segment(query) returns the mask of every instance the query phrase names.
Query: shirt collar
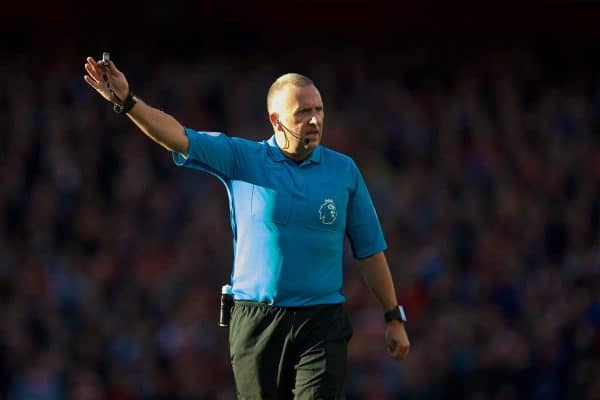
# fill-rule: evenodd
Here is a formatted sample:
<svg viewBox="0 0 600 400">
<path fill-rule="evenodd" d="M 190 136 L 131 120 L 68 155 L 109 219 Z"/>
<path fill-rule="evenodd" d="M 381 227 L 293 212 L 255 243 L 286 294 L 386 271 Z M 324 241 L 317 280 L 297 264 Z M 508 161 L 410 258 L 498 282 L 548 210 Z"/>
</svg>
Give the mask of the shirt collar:
<svg viewBox="0 0 600 400">
<path fill-rule="evenodd" d="M 269 148 L 269 152 L 272 159 L 277 162 L 281 162 L 287 160 L 288 158 L 283 152 L 278 145 L 275 139 L 275 135 L 272 135 L 267 141 Z M 320 163 L 321 161 L 321 147 L 319 144 L 311 153 L 307 159 L 303 162 Z"/>
</svg>

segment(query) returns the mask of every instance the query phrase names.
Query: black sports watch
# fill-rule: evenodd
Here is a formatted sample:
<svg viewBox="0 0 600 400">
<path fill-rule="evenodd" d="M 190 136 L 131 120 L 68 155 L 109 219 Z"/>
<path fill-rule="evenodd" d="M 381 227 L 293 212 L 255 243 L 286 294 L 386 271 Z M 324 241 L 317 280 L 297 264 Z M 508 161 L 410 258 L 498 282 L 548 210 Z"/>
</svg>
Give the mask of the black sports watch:
<svg viewBox="0 0 600 400">
<path fill-rule="evenodd" d="M 127 114 L 133 107 L 137 102 L 137 98 L 130 89 L 126 98 L 121 103 L 119 98 L 115 95 L 114 95 L 120 102 L 113 102 L 113 109 L 116 113 L 123 114 Z"/>
<path fill-rule="evenodd" d="M 404 309 L 402 305 L 398 305 L 398 306 L 391 310 L 384 313 L 385 322 L 388 323 L 394 320 L 397 320 L 404 323 L 407 322 L 406 315 Z"/>
</svg>

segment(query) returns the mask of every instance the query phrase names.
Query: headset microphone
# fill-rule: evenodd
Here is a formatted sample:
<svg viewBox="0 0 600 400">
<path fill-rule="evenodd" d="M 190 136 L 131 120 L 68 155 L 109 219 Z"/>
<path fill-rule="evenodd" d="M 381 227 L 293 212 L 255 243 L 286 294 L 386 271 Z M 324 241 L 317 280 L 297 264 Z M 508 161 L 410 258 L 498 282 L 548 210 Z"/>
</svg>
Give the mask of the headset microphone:
<svg viewBox="0 0 600 400">
<path fill-rule="evenodd" d="M 277 123 L 283 127 L 285 131 L 286 131 L 294 137 L 302 141 L 303 144 L 305 148 L 307 147 L 310 142 L 310 140 L 302 135 L 299 135 L 293 132 L 289 129 L 288 129 L 278 118 Z"/>
</svg>

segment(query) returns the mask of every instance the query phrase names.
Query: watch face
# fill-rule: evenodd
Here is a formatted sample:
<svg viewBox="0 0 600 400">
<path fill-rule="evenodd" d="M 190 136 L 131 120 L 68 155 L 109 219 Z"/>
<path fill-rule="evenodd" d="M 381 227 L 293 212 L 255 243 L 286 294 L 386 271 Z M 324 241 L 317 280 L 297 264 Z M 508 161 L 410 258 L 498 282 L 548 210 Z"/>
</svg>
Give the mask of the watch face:
<svg viewBox="0 0 600 400">
<path fill-rule="evenodd" d="M 402 306 L 399 306 L 398 309 L 401 316 L 402 321 L 405 322 L 407 321 L 406 316 L 404 310 Z"/>
</svg>

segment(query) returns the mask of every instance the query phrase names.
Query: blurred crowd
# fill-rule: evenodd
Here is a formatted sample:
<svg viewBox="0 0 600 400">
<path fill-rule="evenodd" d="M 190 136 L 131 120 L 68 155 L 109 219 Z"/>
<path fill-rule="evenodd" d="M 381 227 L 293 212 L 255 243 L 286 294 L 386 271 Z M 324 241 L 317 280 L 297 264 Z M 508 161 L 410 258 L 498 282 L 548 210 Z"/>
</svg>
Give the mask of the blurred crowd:
<svg viewBox="0 0 600 400">
<path fill-rule="evenodd" d="M 533 47 L 467 47 L 445 51 L 428 47 L 406 50 L 338 47 L 276 55 L 262 52 L 155 59 L 151 49 L 112 56 L 140 98 L 170 113 L 187 126 L 261 141 L 273 134 L 266 113 L 266 93 L 272 81 L 284 72 L 300 72 L 314 79 L 323 97 L 326 117 L 323 144 L 352 156 L 363 172 L 383 225 L 397 292 L 408 313 L 411 353 L 403 362 L 390 361 L 385 352 L 381 309 L 361 279 L 348 247 L 345 253 L 345 294 L 354 332 L 349 348 L 348 400 L 437 399 L 599 399 L 600 383 L 600 75 L 583 52 Z M 0 155 L 0 398 L 14 400 L 45 399 L 233 399 L 234 394 L 225 329 L 217 327 L 220 286 L 229 279 L 232 262 L 232 240 L 226 191 L 215 177 L 173 166 L 170 153 L 146 137 L 83 82 L 83 62 L 91 54 L 68 49 L 44 63 L 31 62 L 25 54 L 0 57 L 0 123 L 2 127 Z"/>
</svg>

